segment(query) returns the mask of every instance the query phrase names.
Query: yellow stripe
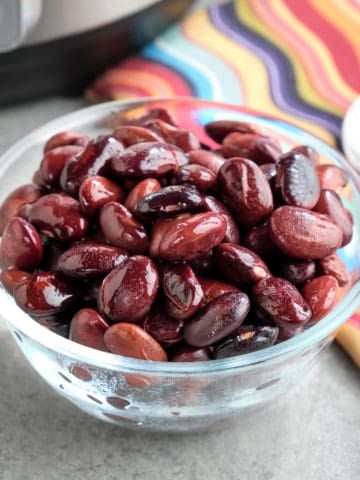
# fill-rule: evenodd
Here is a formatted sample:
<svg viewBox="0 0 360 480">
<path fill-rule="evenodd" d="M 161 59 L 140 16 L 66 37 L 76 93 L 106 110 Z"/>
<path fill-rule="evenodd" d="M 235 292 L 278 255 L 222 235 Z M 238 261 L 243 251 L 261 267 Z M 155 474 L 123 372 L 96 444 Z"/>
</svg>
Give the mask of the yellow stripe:
<svg viewBox="0 0 360 480">
<path fill-rule="evenodd" d="M 327 2 L 323 2 L 316 0 L 310 0 L 312 7 L 320 12 L 320 15 L 327 19 L 347 40 L 351 45 L 355 53 L 360 61 L 360 8 L 358 9 L 353 8 L 346 1 L 330 0 Z M 360 76 L 360 71 L 354 73 Z"/>
<path fill-rule="evenodd" d="M 215 53 L 218 57 L 224 59 L 238 75 L 242 82 L 244 95 L 244 105 L 295 124 L 313 133 L 331 144 L 334 144 L 334 138 L 327 130 L 312 122 L 304 120 L 286 113 L 278 108 L 273 102 L 271 98 L 271 93 L 269 89 L 269 81 L 267 69 L 258 57 L 240 44 L 230 39 L 225 35 L 220 32 L 209 21 L 206 12 L 202 10 L 190 16 L 184 23 L 183 27 L 186 31 L 187 37 L 192 39 L 192 41 Z"/>
</svg>

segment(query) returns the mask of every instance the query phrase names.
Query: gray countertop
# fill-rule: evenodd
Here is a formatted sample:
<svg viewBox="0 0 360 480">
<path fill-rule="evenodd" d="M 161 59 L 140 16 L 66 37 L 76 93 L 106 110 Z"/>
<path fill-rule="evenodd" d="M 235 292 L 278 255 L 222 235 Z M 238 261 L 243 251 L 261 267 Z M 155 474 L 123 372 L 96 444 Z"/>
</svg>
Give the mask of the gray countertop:
<svg viewBox="0 0 360 480">
<path fill-rule="evenodd" d="M 243 479 L 274 480 L 354 480 L 360 477 L 360 372 L 335 343 L 321 355 L 318 362 L 302 383 L 267 409 L 235 422 L 231 429 L 214 433 L 176 436 L 130 432 L 101 422 L 79 411 L 64 399 L 57 396 L 29 366 L 8 333 L 4 323 L 0 319 L 0 480 L 52 480 L 66 478 L 73 480 L 112 479 L 116 480 L 179 479 L 238 480 Z M 84 102 L 80 99 L 54 98 L 0 110 L 0 153 L 31 130 L 51 119 L 81 107 Z"/>
</svg>

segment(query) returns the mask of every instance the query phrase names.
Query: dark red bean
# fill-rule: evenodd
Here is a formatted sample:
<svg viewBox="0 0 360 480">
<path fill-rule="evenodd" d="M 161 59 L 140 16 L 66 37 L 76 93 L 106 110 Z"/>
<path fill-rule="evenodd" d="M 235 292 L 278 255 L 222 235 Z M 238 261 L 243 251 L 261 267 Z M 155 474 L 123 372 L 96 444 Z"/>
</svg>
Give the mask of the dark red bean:
<svg viewBox="0 0 360 480">
<path fill-rule="evenodd" d="M 215 264 L 218 270 L 231 282 L 237 285 L 242 286 L 250 285 L 271 275 L 268 268 L 260 257 L 250 250 L 242 246 L 230 243 L 222 243 L 215 248 L 214 255 Z"/>
<path fill-rule="evenodd" d="M 79 242 L 72 245 L 69 249 L 62 253 L 58 259 L 56 269 L 65 275 L 77 278 L 90 278 L 107 275 L 111 270 L 120 265 L 128 258 L 127 252 L 120 248 L 108 245 L 91 242 Z"/>
<path fill-rule="evenodd" d="M 276 343 L 280 343 L 287 340 L 292 338 L 298 335 L 304 331 L 304 326 L 299 326 L 289 325 L 287 326 L 279 326 L 279 334 Z"/>
<path fill-rule="evenodd" d="M 215 184 L 216 180 L 216 176 L 214 172 L 207 168 L 201 165 L 195 164 L 190 164 L 181 167 L 175 175 L 174 180 L 174 184 L 182 184 L 187 183 L 194 184 L 201 192 L 205 192 L 211 189 Z"/>
<path fill-rule="evenodd" d="M 112 136 L 123 143 L 125 147 L 127 147 L 140 142 L 163 142 L 163 139 L 156 133 L 152 131 L 148 128 L 143 127 L 134 125 L 123 125 L 116 128 L 112 134 Z"/>
<path fill-rule="evenodd" d="M 125 260 L 120 266 L 112 270 L 104 279 L 99 292 L 99 310 L 114 322 L 136 322 L 145 316 L 150 310 L 156 296 L 159 284 L 159 276 L 156 268 L 153 262 L 150 258 L 138 255 Z"/>
<path fill-rule="evenodd" d="M 245 122 L 224 120 L 217 120 L 207 123 L 205 126 L 205 130 L 208 135 L 217 142 L 221 143 L 226 136 L 230 133 L 234 132 L 238 132 L 243 134 L 248 133 L 257 133 L 255 127 L 250 124 Z"/>
<path fill-rule="evenodd" d="M 27 221 L 19 217 L 16 217 L 8 223 L 4 230 L 0 247 L 3 263 L 6 268 L 15 268 L 21 270 L 34 270 L 39 264 L 42 258 L 43 248 L 42 242 L 40 236 L 34 227 Z"/>
<path fill-rule="evenodd" d="M 70 340 L 91 348 L 107 352 L 109 351 L 104 342 L 104 335 L 109 326 L 101 315 L 96 310 L 89 308 L 83 308 L 76 313 L 71 320 L 69 336 Z"/>
<path fill-rule="evenodd" d="M 275 187 L 275 178 L 277 173 L 276 164 L 272 163 L 265 163 L 258 166 L 260 167 L 260 168 L 264 174 L 268 181 L 270 185 Z"/>
<path fill-rule="evenodd" d="M 45 155 L 49 151 L 56 148 L 66 146 L 73 145 L 83 147 L 85 147 L 90 140 L 88 136 L 83 133 L 72 131 L 63 131 L 65 132 L 60 132 L 52 136 L 46 143 L 44 149 Z"/>
<path fill-rule="evenodd" d="M 151 257 L 155 258 L 159 258 L 159 247 L 165 233 L 172 227 L 176 225 L 180 222 L 187 219 L 191 218 L 191 214 L 181 214 L 174 218 L 165 219 L 160 219 L 155 221 L 152 228 L 151 236 L 151 240 L 149 248 L 149 252 Z"/>
<path fill-rule="evenodd" d="M 265 176 L 259 167 L 253 161 L 242 158 L 236 158 L 226 161 L 219 171 L 218 176 L 218 181 L 219 189 L 225 203 L 230 206 L 240 224 L 244 226 L 252 226 L 261 222 L 270 214 L 273 209 L 273 199 L 271 190 L 268 182 Z"/>
<path fill-rule="evenodd" d="M 17 269 L 11 268 L 6 270 L 1 271 L 0 276 L 0 280 L 6 291 L 12 295 L 15 287 L 32 274 L 28 272 Z"/>
<path fill-rule="evenodd" d="M 316 166 L 316 170 L 319 180 L 321 189 L 332 190 L 338 193 L 346 186 L 349 180 L 348 174 L 341 168 L 335 165 L 331 164 L 322 164 Z"/>
<path fill-rule="evenodd" d="M 298 145 L 291 150 L 292 152 L 296 152 L 306 156 L 311 162 L 314 166 L 318 165 L 319 161 L 319 155 L 317 151 L 312 147 L 307 145 Z"/>
<path fill-rule="evenodd" d="M 105 177 L 99 176 L 93 176 L 86 179 L 81 185 L 79 191 L 79 200 L 81 208 L 85 215 L 92 216 L 98 212 L 102 206 L 109 202 L 122 202 L 124 199 L 124 194 L 120 186 Z"/>
<path fill-rule="evenodd" d="M 118 124 L 123 125 L 134 125 L 146 127 L 148 122 L 154 120 L 161 120 L 165 122 L 174 126 L 178 126 L 177 125 L 171 113 L 167 109 L 159 108 L 150 108 L 147 112 L 140 116 L 136 118 L 121 118 L 121 113 L 119 121 L 118 119 Z"/>
<path fill-rule="evenodd" d="M 272 326 L 263 326 L 241 325 L 231 336 L 225 339 L 215 347 L 214 355 L 216 359 L 226 358 L 255 351 L 272 346 L 276 342 L 279 332 L 279 328 Z"/>
<path fill-rule="evenodd" d="M 200 284 L 193 271 L 189 265 L 184 263 L 178 263 L 165 266 L 162 272 L 162 285 L 166 298 L 166 307 L 168 314 L 175 318 L 183 320 L 188 318 L 196 312 L 202 304 L 203 292 Z"/>
<path fill-rule="evenodd" d="M 129 210 L 121 204 L 116 202 L 110 202 L 102 207 L 99 218 L 101 228 L 109 242 L 113 245 L 118 247 L 123 248 L 133 254 L 142 253 L 148 248 L 148 238 L 144 227 L 138 222 L 135 219 Z"/>
<path fill-rule="evenodd" d="M 240 234 L 239 229 L 233 217 L 229 211 L 219 200 L 212 196 L 206 195 L 203 198 L 203 207 L 205 211 L 222 214 L 224 217 L 227 225 L 226 228 L 226 232 L 223 241 L 233 243 L 240 243 Z"/>
<path fill-rule="evenodd" d="M 41 232 L 50 237 L 53 237 L 61 241 L 73 241 L 82 238 L 88 229 L 88 221 L 80 210 L 80 203 L 68 195 L 54 193 L 43 196 L 33 203 L 29 215 L 29 221 L 38 228 Z"/>
<path fill-rule="evenodd" d="M 200 148 L 200 142 L 192 132 L 186 130 L 180 129 L 166 122 L 159 119 L 156 119 L 146 122 L 146 126 L 155 132 L 169 143 L 175 145 L 185 152 L 196 149 Z"/>
<path fill-rule="evenodd" d="M 154 216 L 174 214 L 196 211 L 202 206 L 203 201 L 202 197 L 197 188 L 191 185 L 175 185 L 171 186 L 167 186 L 147 195 L 140 200 L 137 206 L 137 210 L 141 215 Z"/>
<path fill-rule="evenodd" d="M 159 258 L 170 261 L 186 261 L 201 256 L 223 240 L 226 230 L 226 222 L 223 216 L 219 214 L 207 213 L 193 214 L 190 218 L 179 221 L 173 226 L 165 232 L 159 245 Z"/>
<path fill-rule="evenodd" d="M 252 290 L 253 296 L 256 303 L 272 320 L 277 326 L 289 326 L 287 325 L 301 326 L 305 324 L 310 320 L 312 313 L 310 307 L 293 284 L 282 278 L 276 277 L 268 277 L 255 284 Z"/>
<path fill-rule="evenodd" d="M 275 187 L 281 196 L 283 203 L 299 207 L 311 209 L 315 206 L 319 199 L 320 193 L 320 186 L 315 167 L 309 159 L 301 153 L 291 151 L 281 156 L 277 166 L 277 174 L 275 183 Z"/>
<path fill-rule="evenodd" d="M 196 275 L 209 275 L 212 271 L 214 267 L 213 256 L 213 250 L 209 250 L 209 251 L 205 253 L 205 254 L 190 261 L 189 260 L 189 264 L 193 270 Z"/>
<path fill-rule="evenodd" d="M 292 258 L 286 257 L 282 257 L 278 263 L 277 272 L 278 276 L 281 276 L 295 285 L 301 285 L 310 280 L 315 276 L 316 272 L 316 263 L 312 260 L 299 260 Z"/>
<path fill-rule="evenodd" d="M 112 160 L 120 156 L 124 149 L 123 144 L 111 136 L 103 136 L 90 142 L 81 154 L 67 161 L 62 171 L 60 182 L 62 188 L 67 194 L 76 195 L 82 183 L 89 177 L 97 175 L 102 175 L 106 173 Z"/>
<path fill-rule="evenodd" d="M 111 326 L 105 333 L 104 338 L 106 346 L 112 353 L 128 357 L 154 361 L 167 361 L 167 357 L 166 353 L 157 341 L 140 327 L 136 325 L 127 323 L 120 323 Z"/>
<path fill-rule="evenodd" d="M 184 346 L 176 351 L 176 353 L 172 356 L 171 361 L 176 362 L 190 362 L 203 361 L 207 361 L 212 359 L 212 354 L 210 348 L 199 348 L 188 346 Z"/>
<path fill-rule="evenodd" d="M 210 302 L 184 325 L 184 339 L 189 345 L 197 347 L 203 347 L 212 345 L 221 340 L 238 328 L 244 320 L 250 309 L 250 302 L 248 297 L 245 293 L 239 292 L 228 292 L 216 298 Z"/>
<path fill-rule="evenodd" d="M 23 185 L 17 188 L 10 193 L 5 199 L 1 205 L 0 210 L 0 235 L 2 234 L 4 229 L 10 220 L 17 216 L 18 216 L 18 212 L 21 206 L 25 204 L 29 204 L 33 203 L 41 197 L 44 193 L 43 189 L 38 187 L 31 184 Z"/>
<path fill-rule="evenodd" d="M 318 259 L 323 258 L 335 252 L 342 245 L 342 231 L 338 225 L 329 217 L 319 213 L 296 207 L 288 206 L 284 206 L 275 210 L 270 218 L 269 227 L 270 236 L 274 244 L 284 253 L 289 256 L 302 259 Z"/>
<path fill-rule="evenodd" d="M 15 300 L 22 310 L 32 315 L 36 316 L 47 315 L 57 313 L 67 309 L 74 305 L 78 298 L 79 293 L 73 284 L 59 276 L 58 274 L 50 272 L 41 272 L 32 274 L 15 287 L 13 294 Z"/>
<path fill-rule="evenodd" d="M 187 155 L 189 160 L 191 164 L 196 164 L 204 167 L 208 169 L 217 175 L 219 170 L 225 161 L 222 157 L 214 152 L 206 150 L 201 149 L 197 149 L 188 152 Z"/>
<path fill-rule="evenodd" d="M 314 207 L 314 211 L 324 214 L 332 218 L 341 229 L 343 234 L 343 238 L 341 246 L 345 246 L 351 241 L 353 233 L 353 227 L 352 223 L 347 214 L 340 197 L 335 191 L 329 190 L 321 190 L 321 192 L 317 203 Z"/>
<path fill-rule="evenodd" d="M 312 311 L 312 315 L 311 319 L 308 323 L 309 326 L 317 322 L 330 312 L 336 302 L 338 285 L 337 279 L 330 275 L 323 275 L 310 280 L 302 289 L 302 294 L 307 303 L 309 304 Z"/>
<path fill-rule="evenodd" d="M 278 254 L 278 250 L 272 241 L 270 237 L 268 221 L 267 221 L 262 224 L 252 227 L 246 234 L 243 238 L 243 245 L 259 255 L 260 257 L 265 258 L 273 257 Z"/>
<path fill-rule="evenodd" d="M 198 280 L 201 286 L 203 293 L 202 304 L 205 305 L 217 297 L 218 297 L 225 293 L 235 291 L 239 291 L 237 287 L 228 283 L 218 280 L 207 278 L 198 277 Z"/>
<path fill-rule="evenodd" d="M 114 174 L 124 177 L 132 178 L 161 177 L 165 175 L 176 171 L 182 159 L 185 155 L 180 149 L 173 145 L 157 142 L 144 142 L 130 146 L 119 155 L 111 161 L 111 168 Z"/>
<path fill-rule="evenodd" d="M 84 150 L 84 147 L 73 145 L 67 145 L 63 146 L 60 146 L 47 151 L 42 160 L 40 166 L 40 172 L 42 179 L 45 184 L 54 188 L 59 189 L 60 187 L 60 177 L 63 169 L 67 161 L 79 154 Z"/>
<path fill-rule="evenodd" d="M 281 146 L 276 138 L 257 134 L 245 134 L 237 132 L 232 132 L 223 139 L 222 146 L 222 153 L 225 158 L 239 157 L 243 157 L 253 161 L 254 162 L 259 165 L 269 163 L 276 163 L 281 153 Z"/>
<path fill-rule="evenodd" d="M 136 214 L 137 210 L 137 206 L 140 200 L 147 195 L 151 193 L 155 192 L 161 188 L 161 185 L 158 180 L 151 178 L 146 178 L 138 183 L 132 188 L 127 197 L 124 203 L 125 206 L 131 213 Z"/>
<path fill-rule="evenodd" d="M 347 271 L 346 266 L 338 255 L 335 253 L 328 256 L 318 261 L 318 266 L 321 273 L 325 275 L 331 275 L 336 278 L 340 287 L 346 286 L 349 282 L 349 275 Z"/>
<path fill-rule="evenodd" d="M 144 330 L 148 333 L 160 343 L 165 343 L 169 345 L 175 344 L 180 342 L 183 338 L 182 329 L 183 331 L 183 322 L 181 319 L 177 319 L 168 315 L 164 312 L 150 312 L 146 318 L 143 325 Z"/>
</svg>

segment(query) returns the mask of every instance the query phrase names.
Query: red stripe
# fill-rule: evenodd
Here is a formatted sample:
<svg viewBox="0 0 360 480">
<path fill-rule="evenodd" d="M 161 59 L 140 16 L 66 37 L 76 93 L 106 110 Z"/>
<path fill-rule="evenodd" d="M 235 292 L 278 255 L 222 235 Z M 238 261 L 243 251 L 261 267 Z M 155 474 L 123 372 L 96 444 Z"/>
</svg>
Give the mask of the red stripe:
<svg viewBox="0 0 360 480">
<path fill-rule="evenodd" d="M 356 91 L 360 91 L 360 66 L 359 61 L 351 45 L 343 35 L 327 19 L 323 17 L 305 0 L 300 2 L 297 0 L 286 0 L 286 4 L 296 17 L 312 31 L 327 47 L 344 81 Z M 359 38 L 360 40 L 360 31 Z"/>
</svg>

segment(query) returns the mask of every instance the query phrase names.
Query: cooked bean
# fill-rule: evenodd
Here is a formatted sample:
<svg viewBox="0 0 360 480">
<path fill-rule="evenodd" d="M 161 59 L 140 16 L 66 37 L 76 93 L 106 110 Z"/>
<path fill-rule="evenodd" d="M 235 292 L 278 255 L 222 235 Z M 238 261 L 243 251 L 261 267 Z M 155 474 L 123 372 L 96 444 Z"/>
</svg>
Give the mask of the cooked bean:
<svg viewBox="0 0 360 480">
<path fill-rule="evenodd" d="M 83 308 L 76 313 L 71 320 L 69 336 L 70 340 L 86 346 L 88 347 L 107 352 L 109 351 L 104 342 L 104 334 L 109 327 L 109 326 L 104 319 L 96 310 L 89 308 Z"/>
<path fill-rule="evenodd" d="M 316 166 L 316 170 L 319 180 L 321 189 L 333 190 L 338 193 L 346 186 L 349 180 L 348 174 L 341 168 L 335 165 L 331 164 L 322 164 Z"/>
<path fill-rule="evenodd" d="M 325 275 L 331 275 L 336 278 L 340 287 L 346 286 L 349 282 L 349 275 L 347 271 L 346 266 L 339 256 L 335 253 L 319 260 L 318 264 L 320 272 Z"/>
<path fill-rule="evenodd" d="M 246 133 L 232 132 L 223 139 L 222 146 L 222 153 L 225 158 L 239 157 L 243 157 L 252 161 L 259 165 L 269 163 L 276 163 L 281 153 L 281 147 L 279 142 L 275 138 L 258 134 Z"/>
<path fill-rule="evenodd" d="M 208 122 L 205 126 L 205 130 L 208 135 L 217 142 L 221 143 L 226 136 L 230 133 L 234 132 L 238 132 L 243 134 L 248 133 L 252 134 L 257 133 L 256 128 L 250 124 L 245 122 L 226 120 L 215 120 L 217 121 Z"/>
<path fill-rule="evenodd" d="M 282 257 L 278 263 L 277 272 L 278 276 L 281 276 L 295 285 L 301 285 L 310 280 L 315 276 L 316 272 L 316 263 L 312 260 L 302 260 L 286 257 Z"/>
<path fill-rule="evenodd" d="M 0 276 L 0 280 L 5 289 L 12 295 L 15 287 L 31 275 L 30 273 L 25 271 L 13 268 L 1 271 Z"/>
<path fill-rule="evenodd" d="M 203 293 L 202 304 L 205 305 L 217 297 L 225 293 L 234 291 L 238 291 L 237 287 L 228 283 L 218 280 L 209 278 L 205 278 L 199 277 L 198 280 L 201 286 Z"/>
<path fill-rule="evenodd" d="M 146 178 L 135 185 L 130 191 L 124 203 L 124 205 L 131 213 L 136 214 L 137 212 L 137 206 L 140 200 L 147 195 L 155 192 L 161 188 L 159 181 L 153 178 Z"/>
<path fill-rule="evenodd" d="M 123 125 L 116 128 L 112 134 L 115 138 L 123 143 L 127 147 L 140 142 L 151 142 L 155 141 L 157 142 L 161 142 L 164 140 L 158 135 L 152 131 L 148 128 L 143 127 L 134 125 Z"/>
<path fill-rule="evenodd" d="M 49 151 L 56 148 L 66 146 L 72 145 L 76 146 L 85 147 L 90 140 L 88 136 L 80 132 L 70 131 L 64 131 L 56 134 L 51 137 L 46 143 L 44 149 L 45 155 Z"/>
<path fill-rule="evenodd" d="M 312 147 L 307 145 L 299 145 L 293 148 L 292 148 L 291 152 L 295 152 L 300 153 L 306 156 L 311 162 L 314 166 L 318 165 L 319 161 L 319 155 L 317 151 Z"/>
<path fill-rule="evenodd" d="M 84 147 L 73 145 L 66 145 L 54 148 L 46 152 L 41 162 L 40 167 L 40 172 L 42 180 L 45 184 L 51 187 L 58 189 L 60 188 L 60 177 L 63 169 L 67 161 L 79 154 L 84 150 Z"/>
<path fill-rule="evenodd" d="M 216 177 L 215 173 L 211 170 L 201 165 L 193 163 L 180 167 L 176 174 L 175 173 L 174 182 L 176 184 L 180 184 L 189 183 L 195 185 L 201 192 L 205 192 L 209 190 L 214 186 L 216 181 Z"/>
<path fill-rule="evenodd" d="M 79 200 L 81 209 L 86 216 L 93 216 L 98 212 L 102 206 L 109 202 L 120 202 L 124 200 L 124 193 L 119 185 L 105 177 L 99 176 L 93 176 L 86 179 L 81 185 L 79 191 Z"/>
<path fill-rule="evenodd" d="M 222 157 L 214 152 L 206 150 L 200 149 L 196 149 L 188 152 L 187 155 L 191 164 L 196 164 L 204 167 L 208 169 L 217 175 L 219 170 L 225 161 Z"/>
<path fill-rule="evenodd" d="M 223 205 L 224 204 L 213 196 L 205 195 L 203 198 L 203 207 L 205 211 L 222 214 L 224 216 L 226 223 L 226 232 L 223 241 L 233 243 L 240 243 L 240 234 L 239 229 L 233 217 L 227 208 Z"/>
<path fill-rule="evenodd" d="M 337 279 L 330 275 L 323 275 L 310 280 L 302 289 L 302 294 L 304 298 L 309 305 L 312 311 L 312 316 L 308 324 L 311 325 L 317 322 L 327 314 L 333 307 L 336 301 L 338 285 Z"/>
<path fill-rule="evenodd" d="M 183 346 L 172 356 L 171 360 L 174 362 L 186 362 L 207 361 L 212 359 L 211 351 L 208 347 L 203 348 L 199 348 L 188 346 Z"/>
<path fill-rule="evenodd" d="M 169 345 L 175 344 L 180 342 L 183 338 L 183 322 L 181 319 L 177 319 L 168 315 L 164 312 L 150 312 L 147 316 L 144 322 L 143 326 L 144 330 L 148 333 L 160 343 L 165 343 Z"/>
<path fill-rule="evenodd" d="M 139 202 L 137 206 L 137 211 L 141 214 L 149 216 L 171 215 L 199 210 L 202 205 L 203 200 L 201 195 L 195 186 L 189 185 L 175 185 L 162 188 L 145 196 Z"/>
</svg>

